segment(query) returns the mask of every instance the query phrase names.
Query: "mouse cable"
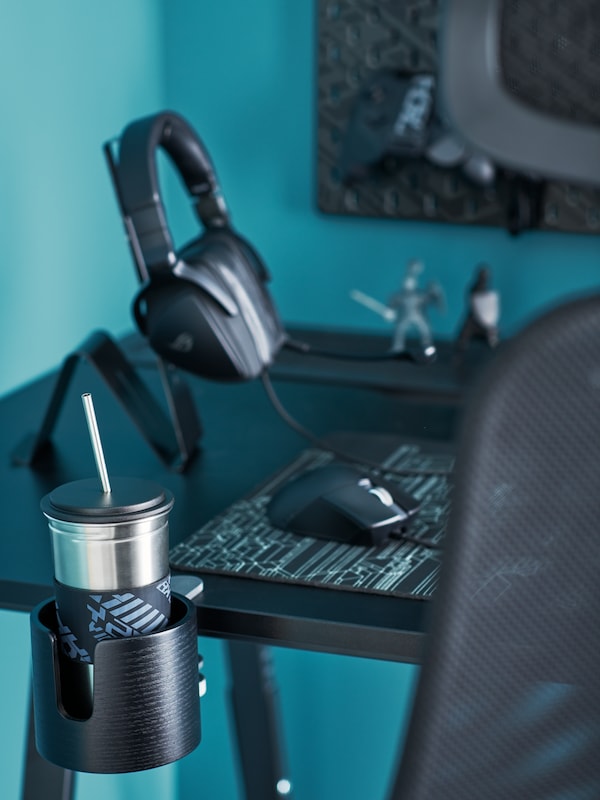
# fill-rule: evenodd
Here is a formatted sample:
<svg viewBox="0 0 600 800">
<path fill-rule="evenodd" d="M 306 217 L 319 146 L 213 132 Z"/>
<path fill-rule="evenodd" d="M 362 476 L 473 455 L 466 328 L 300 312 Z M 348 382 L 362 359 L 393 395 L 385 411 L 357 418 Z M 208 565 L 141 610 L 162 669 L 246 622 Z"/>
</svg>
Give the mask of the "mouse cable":
<svg viewBox="0 0 600 800">
<path fill-rule="evenodd" d="M 401 477 L 405 477 L 413 475 L 451 475 L 450 471 L 445 470 L 399 469 L 387 467 L 381 463 L 357 456 L 331 446 L 296 420 L 283 405 L 275 390 L 267 370 L 264 370 L 261 376 L 262 383 L 269 400 L 275 411 L 286 424 L 302 437 L 319 449 L 331 452 L 334 456 L 342 461 L 355 465 L 366 467 L 378 473 L 385 473 Z"/>
<path fill-rule="evenodd" d="M 432 363 L 436 356 L 435 347 L 427 348 L 423 351 L 416 350 L 388 351 L 380 353 L 364 354 L 334 351 L 315 347 L 308 342 L 287 338 L 283 344 L 283 348 L 291 350 L 298 353 L 337 360 L 364 361 L 410 361 L 414 363 L 423 365 Z"/>
</svg>

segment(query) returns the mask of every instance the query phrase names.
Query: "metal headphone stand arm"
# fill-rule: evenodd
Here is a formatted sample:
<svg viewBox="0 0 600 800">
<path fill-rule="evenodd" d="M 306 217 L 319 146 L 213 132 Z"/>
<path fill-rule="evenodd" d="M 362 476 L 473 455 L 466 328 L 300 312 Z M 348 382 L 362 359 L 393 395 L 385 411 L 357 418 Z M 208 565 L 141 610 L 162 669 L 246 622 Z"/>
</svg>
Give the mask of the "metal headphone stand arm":
<svg viewBox="0 0 600 800">
<path fill-rule="evenodd" d="M 105 331 L 95 331 L 87 337 L 80 347 L 67 356 L 62 366 L 39 431 L 24 438 L 12 453 L 12 463 L 19 466 L 32 466 L 47 448 L 75 370 L 80 361 L 85 361 L 93 366 L 128 414 L 145 439 L 163 463 L 175 471 L 183 472 L 197 449 L 197 442 L 201 435 L 202 429 L 189 388 L 175 368 L 164 364 L 159 359 L 158 369 L 169 412 L 169 417 L 164 411 L 114 340 Z"/>
</svg>

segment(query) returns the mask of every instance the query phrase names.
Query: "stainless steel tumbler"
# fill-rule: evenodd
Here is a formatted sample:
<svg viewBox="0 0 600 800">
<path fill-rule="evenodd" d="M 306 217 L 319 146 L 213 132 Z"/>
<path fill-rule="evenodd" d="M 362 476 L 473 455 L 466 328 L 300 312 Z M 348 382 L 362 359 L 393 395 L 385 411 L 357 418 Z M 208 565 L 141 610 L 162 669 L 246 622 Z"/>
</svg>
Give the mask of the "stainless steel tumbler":
<svg viewBox="0 0 600 800">
<path fill-rule="evenodd" d="M 113 478 L 110 493 L 103 492 L 95 479 L 81 480 L 59 486 L 42 499 L 41 508 L 48 520 L 52 541 L 57 611 L 61 649 L 69 659 L 92 664 L 95 645 L 106 638 L 127 637 L 159 630 L 168 624 L 170 609 L 170 593 L 168 515 L 173 503 L 172 494 L 152 482 L 130 478 Z"/>
</svg>

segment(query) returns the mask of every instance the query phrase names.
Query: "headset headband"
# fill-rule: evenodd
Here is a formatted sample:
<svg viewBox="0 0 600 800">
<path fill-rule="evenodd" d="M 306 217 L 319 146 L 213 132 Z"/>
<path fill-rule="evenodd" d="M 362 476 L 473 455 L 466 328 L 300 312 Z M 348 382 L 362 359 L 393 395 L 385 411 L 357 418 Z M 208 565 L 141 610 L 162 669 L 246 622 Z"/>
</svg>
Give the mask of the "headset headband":
<svg viewBox="0 0 600 800">
<path fill-rule="evenodd" d="M 210 157 L 196 133 L 182 117 L 173 112 L 164 112 L 137 120 L 126 127 L 121 136 L 118 167 L 119 185 L 124 212 L 130 219 L 137 235 L 143 256 L 149 273 L 171 269 L 175 261 L 174 246 L 161 197 L 157 171 L 156 151 L 160 147 L 168 154 L 181 176 L 191 196 L 197 199 L 195 207 L 200 220 L 205 227 L 222 227 L 228 225 L 229 219 Z"/>
</svg>

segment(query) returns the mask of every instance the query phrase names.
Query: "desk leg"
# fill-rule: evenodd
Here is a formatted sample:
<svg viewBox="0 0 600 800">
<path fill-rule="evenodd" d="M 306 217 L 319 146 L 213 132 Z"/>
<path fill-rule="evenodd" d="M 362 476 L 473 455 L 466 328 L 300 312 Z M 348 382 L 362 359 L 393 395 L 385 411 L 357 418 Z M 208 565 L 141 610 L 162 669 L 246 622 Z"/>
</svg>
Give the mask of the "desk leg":
<svg viewBox="0 0 600 800">
<path fill-rule="evenodd" d="M 73 800 L 75 795 L 75 772 L 56 766 L 40 756 L 36 748 L 35 740 L 33 702 L 30 698 L 29 711 L 27 745 L 23 778 L 22 800 Z"/>
<path fill-rule="evenodd" d="M 277 693 L 269 651 L 266 647 L 245 642 L 227 641 L 232 685 L 231 697 L 236 729 L 238 749 L 244 784 L 246 800 L 279 800 L 283 797 L 292 797 L 291 784 L 283 752 Z"/>
</svg>

